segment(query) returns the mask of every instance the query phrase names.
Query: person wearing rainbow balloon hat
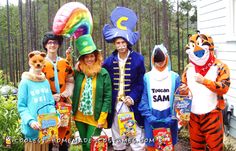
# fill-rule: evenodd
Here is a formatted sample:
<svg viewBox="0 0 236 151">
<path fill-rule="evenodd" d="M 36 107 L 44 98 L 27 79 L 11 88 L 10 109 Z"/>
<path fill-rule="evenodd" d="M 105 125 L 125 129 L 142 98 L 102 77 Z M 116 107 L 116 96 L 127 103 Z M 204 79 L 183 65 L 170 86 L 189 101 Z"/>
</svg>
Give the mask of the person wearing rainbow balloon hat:
<svg viewBox="0 0 236 151">
<path fill-rule="evenodd" d="M 72 99 L 72 106 L 73 114 L 76 126 L 79 131 L 82 142 L 83 151 L 90 151 L 90 145 L 91 141 L 90 140 L 92 136 L 99 136 L 101 132 L 102 128 L 107 128 L 107 119 L 108 113 L 111 109 L 111 102 L 112 96 L 111 89 L 112 91 L 111 84 L 111 80 L 109 74 L 105 68 L 102 68 L 102 56 L 100 50 L 97 49 L 90 34 L 86 34 L 79 37 L 76 41 L 76 45 L 80 55 L 79 58 L 79 63 L 77 69 L 80 69 L 75 71 L 74 77 L 75 81 L 75 86 Z"/>
<path fill-rule="evenodd" d="M 137 121 L 136 134 L 132 139 L 131 137 L 130 147 L 135 151 L 145 151 L 144 134 L 142 127 L 143 125 L 143 119 L 138 109 L 138 105 L 141 99 L 143 88 L 143 76 L 145 72 L 144 57 L 138 53 L 132 50 L 132 46 L 136 43 L 139 38 L 139 33 L 133 31 L 137 21 L 137 17 L 133 10 L 123 7 L 117 7 L 112 11 L 111 15 L 111 19 L 112 25 L 106 24 L 103 29 L 103 34 L 106 41 L 114 44 L 116 48 L 113 52 L 104 62 L 103 68 L 106 68 L 110 75 L 112 82 L 112 111 L 108 118 L 109 126 L 111 128 L 112 134 L 113 146 L 114 150 L 126 150 L 126 144 L 125 140 L 128 139 L 120 135 L 118 123 L 118 113 L 130 112 L 130 111 L 134 113 L 135 119 Z"/>
</svg>

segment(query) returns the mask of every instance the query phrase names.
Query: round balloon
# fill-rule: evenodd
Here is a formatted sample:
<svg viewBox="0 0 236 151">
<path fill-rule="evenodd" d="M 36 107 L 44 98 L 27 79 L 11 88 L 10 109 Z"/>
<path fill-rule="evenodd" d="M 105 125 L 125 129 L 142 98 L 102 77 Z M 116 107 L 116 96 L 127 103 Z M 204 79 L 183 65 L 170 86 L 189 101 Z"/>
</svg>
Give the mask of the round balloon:
<svg viewBox="0 0 236 151">
<path fill-rule="evenodd" d="M 93 23 L 91 14 L 87 7 L 83 4 L 79 2 L 70 2 L 65 4 L 57 11 L 57 12 L 54 18 L 53 25 L 53 32 L 58 35 L 62 35 L 68 37 L 74 36 L 75 40 L 76 39 L 80 36 L 86 34 L 90 34 L 92 33 Z"/>
</svg>

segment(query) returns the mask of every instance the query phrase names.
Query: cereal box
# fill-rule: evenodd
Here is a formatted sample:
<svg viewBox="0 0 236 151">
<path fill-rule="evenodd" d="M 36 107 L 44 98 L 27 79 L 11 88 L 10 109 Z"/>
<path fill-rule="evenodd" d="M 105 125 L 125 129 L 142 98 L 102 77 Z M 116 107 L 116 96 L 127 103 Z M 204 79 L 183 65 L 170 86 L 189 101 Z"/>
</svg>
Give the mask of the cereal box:
<svg viewBox="0 0 236 151">
<path fill-rule="evenodd" d="M 134 113 L 132 112 L 124 112 L 126 113 L 122 113 L 118 114 L 118 123 L 120 131 L 120 136 L 127 137 L 131 137 L 136 136 L 136 123 L 134 119 Z"/>
<path fill-rule="evenodd" d="M 46 143 L 54 140 L 54 141 L 58 139 L 58 130 L 57 125 L 59 121 L 59 115 L 56 113 L 47 113 L 49 114 L 44 114 L 38 115 L 38 122 L 39 122 L 41 126 L 41 130 L 39 132 L 39 141 L 42 143 Z"/>
<path fill-rule="evenodd" d="M 90 151 L 108 151 L 108 136 L 104 135 L 100 135 L 102 136 L 92 136 L 91 138 Z"/>
<path fill-rule="evenodd" d="M 71 113 L 72 108 L 71 104 L 63 102 L 58 102 L 56 105 L 57 110 L 60 114 L 61 125 L 59 126 L 64 127 L 68 127 L 69 125 Z"/>
<path fill-rule="evenodd" d="M 175 98 L 175 102 L 174 109 L 175 107 L 176 117 L 181 121 L 188 121 L 190 120 L 190 116 L 191 108 L 192 100 L 186 96 L 187 97 L 183 97 L 177 96 Z"/>
<path fill-rule="evenodd" d="M 155 145 L 156 151 L 174 151 L 174 146 L 173 148 L 171 133 L 169 128 L 157 128 L 153 130 L 153 134 L 155 142 Z"/>
</svg>

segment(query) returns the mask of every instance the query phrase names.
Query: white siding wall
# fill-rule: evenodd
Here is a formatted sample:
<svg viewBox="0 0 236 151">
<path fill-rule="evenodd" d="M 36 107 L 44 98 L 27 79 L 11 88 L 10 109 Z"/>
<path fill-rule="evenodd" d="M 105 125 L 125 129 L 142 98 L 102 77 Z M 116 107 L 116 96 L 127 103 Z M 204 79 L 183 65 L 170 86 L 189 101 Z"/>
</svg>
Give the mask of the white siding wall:
<svg viewBox="0 0 236 151">
<path fill-rule="evenodd" d="M 221 59 L 221 60 L 229 66 L 231 74 L 231 84 L 230 89 L 225 97 L 226 98 L 227 98 L 229 104 L 234 106 L 234 116 L 236 116 L 236 0 L 198 0 L 198 29 L 199 29 L 201 33 L 205 33 L 211 35 L 213 38 L 216 48 L 216 52 L 217 58 Z"/>
</svg>

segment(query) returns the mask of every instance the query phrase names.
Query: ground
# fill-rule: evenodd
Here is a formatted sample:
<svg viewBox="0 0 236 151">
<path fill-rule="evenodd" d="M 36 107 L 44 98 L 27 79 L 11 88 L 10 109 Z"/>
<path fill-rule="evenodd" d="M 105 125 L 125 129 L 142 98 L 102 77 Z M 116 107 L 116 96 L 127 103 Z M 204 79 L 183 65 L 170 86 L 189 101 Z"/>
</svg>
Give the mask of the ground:
<svg viewBox="0 0 236 151">
<path fill-rule="evenodd" d="M 233 136 L 228 136 L 226 137 L 225 135 L 224 139 L 224 143 L 226 147 L 225 151 L 235 151 L 236 149 L 236 138 L 231 137 Z"/>
<path fill-rule="evenodd" d="M 182 129 L 180 133 L 179 134 L 179 140 L 177 144 L 175 146 L 175 151 L 190 151 L 190 149 L 191 151 L 188 137 L 188 133 L 187 129 Z M 225 148 L 224 151 L 236 151 L 236 139 L 230 136 L 225 136 L 224 139 Z M 81 145 L 80 147 L 75 149 L 76 148 L 73 147 L 71 147 L 70 151 L 76 150 L 79 151 L 81 150 Z M 106 131 L 106 133 L 109 137 L 111 135 L 110 131 L 108 131 L 110 130 Z M 113 151 L 112 147 L 110 144 L 108 151 Z M 127 150 L 125 151 L 131 151 L 131 148 L 127 148 Z M 74 149 L 73 149 L 71 148 L 75 148 Z"/>
</svg>

